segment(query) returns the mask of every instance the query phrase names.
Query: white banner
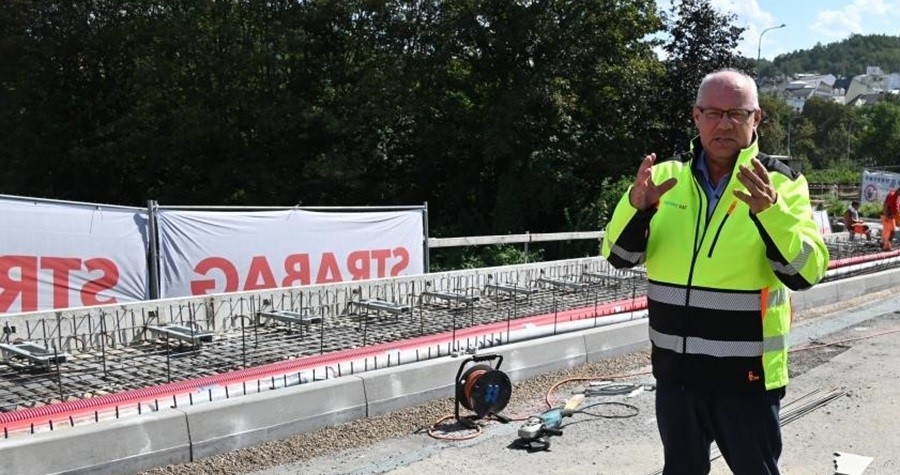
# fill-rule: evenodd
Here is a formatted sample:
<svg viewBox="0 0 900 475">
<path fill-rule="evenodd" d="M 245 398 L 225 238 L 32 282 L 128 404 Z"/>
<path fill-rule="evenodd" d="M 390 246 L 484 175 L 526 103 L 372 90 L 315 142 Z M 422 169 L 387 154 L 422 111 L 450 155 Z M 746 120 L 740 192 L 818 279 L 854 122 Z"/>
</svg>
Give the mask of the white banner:
<svg viewBox="0 0 900 475">
<path fill-rule="evenodd" d="M 158 222 L 160 253 L 161 297 L 175 297 L 356 280 L 423 273 L 423 221 L 421 211 L 361 212 L 321 212 L 298 210 L 251 212 L 225 212 L 160 210 Z"/>
<path fill-rule="evenodd" d="M 147 228 L 147 214 L 143 211 L 73 203 L 17 200 L 0 198 L 0 306 L 0 313 L 25 312 L 135 301 L 147 299 L 147 248 L 144 234 Z"/>
<path fill-rule="evenodd" d="M 889 191 L 900 186 L 900 174 L 892 172 L 863 170 L 861 189 L 861 203 L 874 203 L 881 204 Z"/>
<path fill-rule="evenodd" d="M 817 224 L 821 234 L 825 235 L 827 234 L 831 234 L 832 230 L 828 214 L 826 210 L 813 210 L 813 219 Z"/>
</svg>

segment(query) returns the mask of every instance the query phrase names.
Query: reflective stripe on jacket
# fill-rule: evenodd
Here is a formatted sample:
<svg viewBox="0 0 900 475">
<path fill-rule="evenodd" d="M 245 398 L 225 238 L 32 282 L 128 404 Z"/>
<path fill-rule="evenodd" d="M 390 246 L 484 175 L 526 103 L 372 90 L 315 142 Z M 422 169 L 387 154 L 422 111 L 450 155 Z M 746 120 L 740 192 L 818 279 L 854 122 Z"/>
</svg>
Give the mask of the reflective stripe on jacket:
<svg viewBox="0 0 900 475">
<path fill-rule="evenodd" d="M 756 141 L 738 155 L 737 164 L 749 165 L 755 155 L 765 165 L 777 194 L 776 204 L 755 216 L 734 194 L 734 189 L 744 189 L 735 176 L 739 169 L 736 164 L 725 190 L 712 214 L 706 213 L 709 202 L 695 175 L 694 161 L 701 157 L 701 144 L 696 138 L 684 159 L 658 163 L 652 168 L 653 181 L 658 184 L 673 176 L 679 180 L 655 208 L 641 213 L 630 205 L 627 192 L 620 200 L 606 229 L 602 252 L 611 264 L 620 268 L 645 263 L 649 282 L 648 300 L 654 374 L 658 380 L 695 387 L 711 387 L 775 389 L 788 383 L 787 359 L 790 306 L 789 290 L 807 289 L 823 278 L 830 257 L 813 217 L 806 180 L 781 162 L 758 152 Z"/>
</svg>

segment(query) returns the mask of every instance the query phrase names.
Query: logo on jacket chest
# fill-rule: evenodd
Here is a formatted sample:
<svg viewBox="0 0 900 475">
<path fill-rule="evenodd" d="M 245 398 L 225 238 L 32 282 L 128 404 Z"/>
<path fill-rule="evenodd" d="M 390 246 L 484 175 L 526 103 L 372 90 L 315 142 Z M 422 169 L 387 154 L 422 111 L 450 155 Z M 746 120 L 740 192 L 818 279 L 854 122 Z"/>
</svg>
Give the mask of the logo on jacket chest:
<svg viewBox="0 0 900 475">
<path fill-rule="evenodd" d="M 689 207 L 685 204 L 674 201 L 669 200 L 665 200 L 661 203 L 665 206 L 679 210 L 685 210 Z"/>
</svg>

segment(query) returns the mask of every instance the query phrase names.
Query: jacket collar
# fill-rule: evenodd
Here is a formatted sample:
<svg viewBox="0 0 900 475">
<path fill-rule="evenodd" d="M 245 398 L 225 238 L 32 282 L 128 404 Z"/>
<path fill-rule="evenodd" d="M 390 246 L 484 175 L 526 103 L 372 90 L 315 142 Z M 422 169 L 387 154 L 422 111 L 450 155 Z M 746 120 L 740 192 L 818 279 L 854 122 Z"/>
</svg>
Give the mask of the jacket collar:
<svg viewBox="0 0 900 475">
<path fill-rule="evenodd" d="M 748 165 L 751 159 L 757 156 L 759 152 L 758 143 L 758 137 L 754 131 L 753 139 L 750 145 L 740 151 L 737 158 L 735 165 L 732 171 L 732 176 L 738 168 L 738 165 Z M 691 168 L 696 171 L 696 164 L 701 158 L 703 154 L 703 149 L 699 134 L 690 141 L 690 151 L 692 162 Z"/>
</svg>

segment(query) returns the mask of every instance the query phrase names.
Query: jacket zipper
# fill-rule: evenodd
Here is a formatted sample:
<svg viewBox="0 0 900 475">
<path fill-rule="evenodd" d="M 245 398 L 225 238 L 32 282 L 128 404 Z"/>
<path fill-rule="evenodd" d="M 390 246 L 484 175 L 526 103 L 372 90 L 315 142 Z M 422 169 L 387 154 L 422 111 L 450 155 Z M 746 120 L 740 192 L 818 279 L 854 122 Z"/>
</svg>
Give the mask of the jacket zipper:
<svg viewBox="0 0 900 475">
<path fill-rule="evenodd" d="M 693 179 L 694 189 L 697 193 L 702 204 L 697 209 L 697 218 L 695 227 L 694 242 L 692 246 L 692 258 L 687 281 L 684 306 L 686 311 L 689 306 L 690 297 L 692 285 L 692 279 L 695 266 L 706 231 L 708 229 L 709 213 L 704 210 L 702 205 L 704 201 L 707 208 L 709 205 L 705 193 L 695 179 Z M 682 334 L 687 335 L 687 316 L 682 317 Z M 686 354 L 686 338 L 682 338 L 682 354 Z M 705 223 L 703 227 L 703 234 L 701 237 L 701 219 Z"/>
<path fill-rule="evenodd" d="M 736 202 L 732 202 L 725 216 L 720 223 L 717 229 L 710 247 L 707 257 L 711 258 L 721 232 L 726 222 L 730 216 L 736 205 Z"/>
<path fill-rule="evenodd" d="M 689 306 L 694 269 L 707 231 L 709 227 L 712 214 L 714 214 L 715 208 L 712 213 L 708 212 L 704 213 L 703 206 L 699 206 L 698 210 L 694 236 L 694 242 L 692 245 L 692 257 L 686 285 L 685 298 L 684 306 L 686 311 Z M 695 191 L 698 195 L 702 205 L 704 202 L 707 208 L 709 203 L 705 192 L 695 177 L 692 168 L 690 174 L 694 187 Z M 726 220 L 733 210 L 736 203 L 733 202 L 719 226 L 710 247 L 709 255 L 710 257 Z M 683 315 L 682 322 L 682 335 L 687 335 L 687 317 Z M 686 354 L 687 339 L 682 337 L 682 354 Z M 701 219 L 704 224 L 702 235 L 700 231 Z M 727 183 L 725 188 L 726 192 L 728 188 Z M 721 199 L 717 201 L 717 207 Z"/>
</svg>

